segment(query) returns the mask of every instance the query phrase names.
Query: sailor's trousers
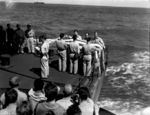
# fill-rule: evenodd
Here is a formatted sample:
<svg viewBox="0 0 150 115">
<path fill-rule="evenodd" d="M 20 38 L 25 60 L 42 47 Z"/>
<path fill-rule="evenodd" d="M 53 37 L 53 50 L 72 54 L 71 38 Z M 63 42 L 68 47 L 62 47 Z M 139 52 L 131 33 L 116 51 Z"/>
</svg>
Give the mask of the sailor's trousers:
<svg viewBox="0 0 150 115">
<path fill-rule="evenodd" d="M 74 55 L 76 54 L 72 53 L 69 55 L 70 59 L 69 58 L 70 66 L 70 71 L 68 72 L 75 74 L 77 74 L 78 70 L 78 59 L 74 59 Z"/>
<path fill-rule="evenodd" d="M 90 55 L 84 55 L 83 58 L 83 75 L 86 76 L 90 76 L 92 69 L 91 63 L 92 59 L 92 56 Z"/>
<path fill-rule="evenodd" d="M 31 38 L 27 38 L 27 42 L 28 52 L 30 53 L 34 53 L 35 52 L 34 45 L 35 42 L 33 37 L 29 37 Z"/>
<path fill-rule="evenodd" d="M 67 57 L 66 58 L 67 53 L 66 55 L 66 50 L 62 50 L 64 51 L 59 51 L 58 53 L 59 67 L 59 71 L 64 71 L 62 72 L 66 71 L 66 67 L 68 67 L 66 65 L 67 61 L 66 63 Z"/>
<path fill-rule="evenodd" d="M 46 56 L 42 56 L 41 61 L 41 77 L 43 78 L 47 78 L 49 74 L 49 58 Z"/>
</svg>

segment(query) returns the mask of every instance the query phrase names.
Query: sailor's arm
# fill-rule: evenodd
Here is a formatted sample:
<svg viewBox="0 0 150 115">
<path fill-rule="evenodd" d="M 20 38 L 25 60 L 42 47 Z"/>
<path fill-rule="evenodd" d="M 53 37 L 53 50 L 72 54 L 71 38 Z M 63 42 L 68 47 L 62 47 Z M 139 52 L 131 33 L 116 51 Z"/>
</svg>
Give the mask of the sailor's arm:
<svg viewBox="0 0 150 115">
<path fill-rule="evenodd" d="M 101 52 L 102 65 L 102 68 L 104 71 L 105 67 L 105 57 L 104 48 Z"/>
<path fill-rule="evenodd" d="M 101 39 L 103 38 L 99 38 L 99 41 L 101 45 L 105 48 L 105 44 L 103 40 Z"/>
</svg>

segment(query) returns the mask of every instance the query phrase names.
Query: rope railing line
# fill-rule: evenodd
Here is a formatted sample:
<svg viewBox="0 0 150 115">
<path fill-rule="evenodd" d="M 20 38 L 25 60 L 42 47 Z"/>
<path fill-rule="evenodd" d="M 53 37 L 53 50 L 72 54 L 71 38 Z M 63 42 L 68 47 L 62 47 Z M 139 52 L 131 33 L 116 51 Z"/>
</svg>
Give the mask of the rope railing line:
<svg viewBox="0 0 150 115">
<path fill-rule="evenodd" d="M 105 54 L 108 54 L 108 47 L 106 47 L 104 51 L 103 49 L 105 57 L 104 59 L 106 60 L 102 60 L 106 62 L 104 63 L 105 65 L 105 69 L 103 71 L 101 70 L 101 73 L 99 76 L 99 73 L 97 77 L 99 78 L 100 76 L 101 75 L 104 74 L 103 77 L 105 74 L 105 72 L 107 67 L 108 61 L 107 63 L 108 59 L 107 60 L 108 56 L 107 58 L 108 55 Z M 74 91 L 73 93 L 74 95 L 81 86 L 83 84 L 84 80 L 89 79 L 89 77 L 85 76 L 80 80 L 79 78 L 79 84 Z M 97 76 L 94 76 L 94 73 L 91 77 L 93 79 L 95 77 Z M 88 87 L 90 87 L 90 85 L 91 85 L 93 81 L 91 81 L 91 84 L 88 84 Z M 99 69 L 101 69 L 103 68 L 101 67 L 102 65 L 103 64 L 99 64 L 101 65 L 100 67 Z M 93 68 L 93 66 L 92 66 L 89 70 Z M 93 60 L 92 65 L 94 64 L 94 62 Z M 99 57 L 101 58 L 103 56 Z M 95 70 L 91 71 L 94 72 L 94 71 Z M 88 71 L 87 70 L 87 72 L 88 72 Z M 87 76 L 87 73 L 86 74 Z M 100 60 L 100 59 L 99 59 L 99 60 Z"/>
</svg>

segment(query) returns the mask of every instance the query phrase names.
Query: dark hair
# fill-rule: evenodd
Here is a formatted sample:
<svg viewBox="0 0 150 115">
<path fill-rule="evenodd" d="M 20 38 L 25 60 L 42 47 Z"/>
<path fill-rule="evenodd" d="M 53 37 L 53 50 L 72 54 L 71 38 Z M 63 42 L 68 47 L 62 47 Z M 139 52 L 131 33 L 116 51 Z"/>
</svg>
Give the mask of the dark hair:
<svg viewBox="0 0 150 115">
<path fill-rule="evenodd" d="M 34 82 L 34 89 L 35 91 L 42 90 L 44 86 L 44 84 L 43 80 L 39 79 L 36 79 Z"/>
<path fill-rule="evenodd" d="M 9 104 L 14 103 L 17 101 L 18 94 L 16 90 L 12 89 L 11 89 L 5 92 L 5 103 L 4 108 L 8 106 Z"/>
<path fill-rule="evenodd" d="M 20 24 L 17 24 L 16 26 L 17 28 L 20 27 Z"/>
<path fill-rule="evenodd" d="M 11 88 L 14 88 L 19 86 L 21 84 L 14 84 L 10 81 L 9 80 L 9 84 Z"/>
<path fill-rule="evenodd" d="M 80 108 L 76 105 L 72 105 L 68 107 L 67 112 L 66 110 L 67 115 L 81 115 L 81 113 L 82 113 Z"/>
<path fill-rule="evenodd" d="M 27 28 L 30 28 L 32 26 L 28 24 L 27 23 Z"/>
<path fill-rule="evenodd" d="M 75 29 L 74 32 L 78 32 L 79 31 Z"/>
<path fill-rule="evenodd" d="M 50 110 L 46 112 L 45 115 L 55 115 L 55 113 L 51 110 Z"/>
<path fill-rule="evenodd" d="M 42 40 L 46 40 L 47 39 L 46 35 L 41 35 L 43 36 L 40 36 L 41 41 Z"/>
<path fill-rule="evenodd" d="M 74 41 L 77 39 L 77 35 L 73 35 L 72 37 Z"/>
<path fill-rule="evenodd" d="M 88 43 L 89 42 L 91 41 L 91 37 L 87 37 L 86 39 Z"/>
<path fill-rule="evenodd" d="M 8 27 L 12 26 L 8 23 L 7 26 Z"/>
<path fill-rule="evenodd" d="M 59 37 L 60 35 L 60 38 L 62 38 L 64 37 L 64 33 L 60 33 Z"/>
<path fill-rule="evenodd" d="M 78 94 L 76 94 L 72 96 L 71 99 L 73 100 L 70 100 L 74 103 L 73 104 L 78 106 L 80 103 L 80 98 Z"/>
<path fill-rule="evenodd" d="M 54 84 L 50 82 L 48 82 L 45 87 L 44 89 L 45 93 L 46 98 L 47 96 L 47 101 L 51 101 L 56 99 L 58 92 L 57 86 Z"/>
<path fill-rule="evenodd" d="M 81 87 L 78 92 L 79 95 L 81 100 L 87 100 L 88 97 L 90 97 L 89 89 L 86 87 Z"/>
<path fill-rule="evenodd" d="M 17 106 L 16 111 L 17 115 L 32 115 L 33 113 L 31 105 L 28 101 L 24 101 L 19 105 Z"/>
</svg>

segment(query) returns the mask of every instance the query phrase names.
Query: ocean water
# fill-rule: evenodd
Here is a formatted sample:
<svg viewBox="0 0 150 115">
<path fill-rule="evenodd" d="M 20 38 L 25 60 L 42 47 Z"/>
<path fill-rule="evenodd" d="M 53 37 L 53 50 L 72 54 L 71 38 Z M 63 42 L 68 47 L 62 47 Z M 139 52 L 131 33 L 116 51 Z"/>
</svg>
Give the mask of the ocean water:
<svg viewBox="0 0 150 115">
<path fill-rule="evenodd" d="M 11 23 L 12 27 L 15 28 L 15 25 L 19 23 L 25 31 L 27 24 L 31 24 L 36 32 L 37 37 L 41 33 L 47 34 L 48 38 L 56 38 L 62 32 L 67 34 L 72 35 L 74 29 L 78 29 L 80 35 L 84 37 L 85 32 L 89 32 L 92 37 L 94 30 L 98 32 L 100 37 L 102 37 L 105 43 L 108 47 L 109 54 L 108 57 L 108 67 L 104 81 L 101 94 L 99 100 L 100 106 L 106 109 L 110 110 L 115 113 L 121 114 L 126 113 L 133 113 L 137 110 L 150 106 L 150 64 L 149 41 L 150 41 L 149 37 L 150 31 L 149 32 L 150 9 L 136 8 L 107 7 L 93 6 L 62 5 L 42 4 L 16 3 L 18 4 L 7 4 L 7 8 L 4 3 L 0 3 L 0 25 L 6 26 L 7 23 Z"/>
</svg>

